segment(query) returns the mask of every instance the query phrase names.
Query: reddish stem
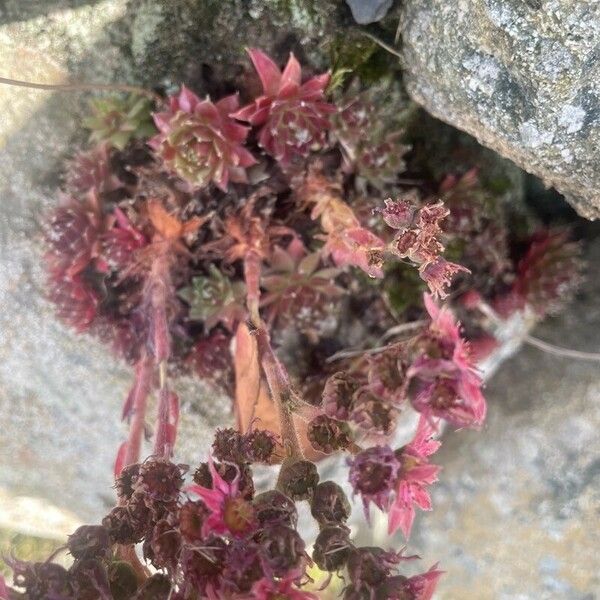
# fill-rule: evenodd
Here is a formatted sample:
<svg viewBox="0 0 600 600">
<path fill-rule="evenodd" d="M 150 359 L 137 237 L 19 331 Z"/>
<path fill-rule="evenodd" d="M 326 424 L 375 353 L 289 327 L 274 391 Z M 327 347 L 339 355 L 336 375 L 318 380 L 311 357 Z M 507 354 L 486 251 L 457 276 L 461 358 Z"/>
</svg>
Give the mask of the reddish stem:
<svg viewBox="0 0 600 600">
<path fill-rule="evenodd" d="M 296 428 L 293 419 L 293 412 L 292 408 L 295 399 L 295 395 L 285 368 L 275 355 L 270 343 L 269 337 L 265 327 L 261 326 L 256 332 L 257 344 L 262 367 L 274 402 L 277 408 L 280 424 L 282 441 L 290 459 L 299 460 L 303 459 L 303 453 L 300 445 Z"/>
<path fill-rule="evenodd" d="M 160 379 L 159 402 L 157 414 L 157 425 L 156 430 L 154 454 L 165 459 L 170 459 L 173 455 L 177 427 L 178 415 L 178 397 L 168 388 L 166 380 L 166 363 L 162 362 L 160 366 Z"/>
<path fill-rule="evenodd" d="M 250 315 L 250 319 L 256 328 L 260 326 L 261 321 L 259 313 L 260 295 L 260 284 L 261 264 L 262 260 L 260 256 L 257 252 L 251 250 L 246 253 L 244 261 L 244 277 L 246 285 L 246 289 L 247 307 Z"/>
<path fill-rule="evenodd" d="M 124 466 L 139 462 L 140 458 L 141 447 L 145 425 L 145 418 L 147 403 L 151 385 L 152 375 L 154 364 L 153 360 L 145 355 L 143 355 L 138 362 L 136 366 L 136 372 L 134 385 L 131 394 L 131 420 L 126 453 L 124 461 Z"/>
<path fill-rule="evenodd" d="M 145 298 L 150 312 L 150 342 L 156 363 L 160 364 L 168 359 L 170 355 L 170 338 L 168 322 L 168 311 L 169 297 L 172 293 L 173 287 L 171 279 L 171 266 L 169 246 L 165 245 L 164 249 L 153 260 L 144 291 Z"/>
</svg>

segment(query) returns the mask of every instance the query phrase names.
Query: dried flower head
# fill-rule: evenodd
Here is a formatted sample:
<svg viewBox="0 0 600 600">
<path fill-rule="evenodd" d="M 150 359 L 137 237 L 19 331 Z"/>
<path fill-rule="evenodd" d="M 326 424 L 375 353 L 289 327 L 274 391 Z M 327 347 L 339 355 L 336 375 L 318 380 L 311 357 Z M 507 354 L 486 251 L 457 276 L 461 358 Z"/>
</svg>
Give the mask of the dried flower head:
<svg viewBox="0 0 600 600">
<path fill-rule="evenodd" d="M 274 490 L 269 490 L 258 495 L 253 499 L 253 504 L 257 520 L 263 527 L 275 523 L 282 523 L 295 528 L 298 520 L 298 514 L 296 506 L 293 500 L 281 492 Z"/>
<path fill-rule="evenodd" d="M 345 449 L 350 445 L 352 441 L 350 428 L 347 423 L 332 418 L 326 415 L 319 415 L 312 420 L 308 425 L 307 435 L 312 447 L 316 450 L 325 454 L 330 454 L 336 451 Z"/>
<path fill-rule="evenodd" d="M 67 547 L 71 555 L 76 559 L 103 558 L 108 554 L 110 547 L 109 531 L 103 526 L 93 526 L 85 525 L 80 527 L 72 534 L 68 537 Z"/>
<path fill-rule="evenodd" d="M 319 481 L 319 477 L 315 463 L 305 460 L 299 460 L 291 464 L 287 464 L 283 466 L 279 481 L 279 485 L 282 491 L 294 501 L 309 499 L 312 495 Z"/>
<path fill-rule="evenodd" d="M 346 563 L 352 546 L 349 537 L 350 531 L 347 527 L 338 525 L 330 525 L 322 528 L 314 543 L 312 557 L 317 566 L 324 571 L 334 572 L 342 569 Z"/>
<path fill-rule="evenodd" d="M 354 402 L 355 394 L 360 389 L 361 382 L 357 377 L 344 371 L 340 371 L 335 373 L 328 378 L 325 384 L 322 396 L 322 404 L 325 414 L 333 418 L 340 420 L 349 420 L 351 408 Z"/>
<path fill-rule="evenodd" d="M 391 502 L 401 464 L 393 450 L 388 446 L 373 446 L 360 452 L 348 460 L 349 468 L 349 480 L 355 493 L 361 496 L 366 517 L 369 518 L 369 507 L 371 502 L 386 512 Z"/>
</svg>

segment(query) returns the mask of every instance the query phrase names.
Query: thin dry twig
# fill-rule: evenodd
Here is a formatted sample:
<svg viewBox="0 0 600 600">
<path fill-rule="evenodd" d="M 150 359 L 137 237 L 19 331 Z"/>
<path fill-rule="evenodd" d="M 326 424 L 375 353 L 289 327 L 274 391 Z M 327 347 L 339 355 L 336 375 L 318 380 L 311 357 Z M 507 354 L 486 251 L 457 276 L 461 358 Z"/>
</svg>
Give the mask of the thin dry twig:
<svg viewBox="0 0 600 600">
<path fill-rule="evenodd" d="M 532 336 L 529 335 L 524 338 L 525 343 L 537 348 L 550 354 L 557 356 L 593 362 L 600 362 L 600 353 L 585 352 L 566 348 L 555 345 Z"/>
<path fill-rule="evenodd" d="M 77 83 L 67 84 L 47 84 L 18 80 L 10 78 L 0 77 L 0 84 L 49 91 L 117 91 L 133 93 L 146 96 L 158 102 L 163 101 L 160 95 L 150 90 L 135 86 L 122 84 Z"/>
</svg>

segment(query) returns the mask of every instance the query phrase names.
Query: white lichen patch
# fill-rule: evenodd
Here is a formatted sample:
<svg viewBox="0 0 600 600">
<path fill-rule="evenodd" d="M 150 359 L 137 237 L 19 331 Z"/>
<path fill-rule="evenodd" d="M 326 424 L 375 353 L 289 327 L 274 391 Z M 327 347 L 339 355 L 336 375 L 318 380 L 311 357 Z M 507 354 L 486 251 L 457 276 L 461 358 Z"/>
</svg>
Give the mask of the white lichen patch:
<svg viewBox="0 0 600 600">
<path fill-rule="evenodd" d="M 565 129 L 567 133 L 574 133 L 582 129 L 586 115 L 586 111 L 580 106 L 568 104 L 563 106 L 558 118 L 558 122 L 559 126 Z"/>
<path fill-rule="evenodd" d="M 553 140 L 553 133 L 548 131 L 541 131 L 533 121 L 526 121 L 520 125 L 518 129 L 521 140 L 524 145 L 530 148 L 537 148 L 543 145 L 551 144 Z"/>
</svg>

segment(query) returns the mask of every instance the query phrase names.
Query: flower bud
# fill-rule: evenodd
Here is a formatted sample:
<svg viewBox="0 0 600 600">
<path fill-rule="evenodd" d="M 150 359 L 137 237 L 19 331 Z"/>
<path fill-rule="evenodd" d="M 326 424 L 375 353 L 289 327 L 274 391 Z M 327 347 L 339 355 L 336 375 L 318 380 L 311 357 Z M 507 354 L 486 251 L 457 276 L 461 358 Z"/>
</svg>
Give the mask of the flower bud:
<svg viewBox="0 0 600 600">
<path fill-rule="evenodd" d="M 295 503 L 288 497 L 284 494 L 276 490 L 271 490 L 260 494 L 255 497 L 253 503 L 257 520 L 262 526 L 277 523 L 282 523 L 295 528 L 298 520 L 298 513 Z"/>
<path fill-rule="evenodd" d="M 321 570 L 331 572 L 338 571 L 343 568 L 346 563 L 351 545 L 349 539 L 349 529 L 344 526 L 328 526 L 323 528 L 317 537 L 313 547 L 313 559 L 316 564 Z"/>
<path fill-rule="evenodd" d="M 80 527 L 72 534 L 68 538 L 67 547 L 72 556 L 76 559 L 100 558 L 108 554 L 110 546 L 110 540 L 109 533 L 106 527 L 102 526 L 84 526 Z"/>
<path fill-rule="evenodd" d="M 351 514 L 351 507 L 346 495 L 340 486 L 332 481 L 321 482 L 316 488 L 311 503 L 311 513 L 320 526 L 345 523 Z"/>
<path fill-rule="evenodd" d="M 310 498 L 319 480 L 319 476 L 315 464 L 306 460 L 300 460 L 291 464 L 283 464 L 281 469 L 279 481 L 282 491 L 294 501 L 304 500 Z"/>
<path fill-rule="evenodd" d="M 261 532 L 260 539 L 260 543 L 263 558 L 276 577 L 283 577 L 290 571 L 297 566 L 304 554 L 304 550 L 305 546 L 304 542 L 296 530 L 283 524 L 274 524 L 266 528 Z"/>
<path fill-rule="evenodd" d="M 169 597 L 171 590 L 171 582 L 167 576 L 159 573 L 155 573 L 145 582 L 134 597 L 133 600 L 163 600 Z"/>
<path fill-rule="evenodd" d="M 109 584 L 111 594 L 114 600 L 130 600 L 134 595 L 137 589 L 138 583 L 136 574 L 130 564 L 124 561 L 114 561 L 109 564 L 108 571 Z"/>
</svg>

